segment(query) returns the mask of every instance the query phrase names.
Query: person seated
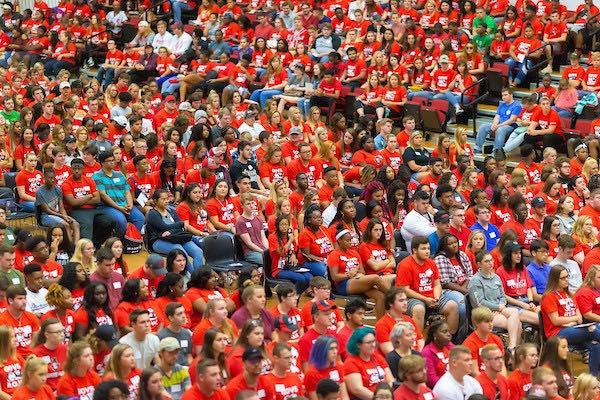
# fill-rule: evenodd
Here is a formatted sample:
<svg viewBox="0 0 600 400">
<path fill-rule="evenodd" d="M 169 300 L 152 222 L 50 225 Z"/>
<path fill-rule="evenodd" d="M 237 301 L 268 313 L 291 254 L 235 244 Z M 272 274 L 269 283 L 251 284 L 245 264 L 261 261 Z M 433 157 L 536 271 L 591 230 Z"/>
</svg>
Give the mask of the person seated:
<svg viewBox="0 0 600 400">
<path fill-rule="evenodd" d="M 470 349 L 473 359 L 471 375 L 477 376 L 485 369 L 484 361 L 480 351 L 484 346 L 492 344 L 497 345 L 504 355 L 504 346 L 501 338 L 492 333 L 494 317 L 494 313 L 488 308 L 483 306 L 479 306 L 472 311 L 472 322 L 475 328 L 473 332 L 467 337 L 463 343 L 464 346 Z M 512 353 L 514 348 L 507 349 Z"/>
</svg>

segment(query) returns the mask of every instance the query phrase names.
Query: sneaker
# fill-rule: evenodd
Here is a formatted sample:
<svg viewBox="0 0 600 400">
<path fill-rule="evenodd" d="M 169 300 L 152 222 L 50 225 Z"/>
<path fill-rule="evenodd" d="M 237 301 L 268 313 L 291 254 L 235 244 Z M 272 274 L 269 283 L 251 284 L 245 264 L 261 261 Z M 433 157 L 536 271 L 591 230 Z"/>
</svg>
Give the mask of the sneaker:
<svg viewBox="0 0 600 400">
<path fill-rule="evenodd" d="M 455 112 L 457 115 L 463 113 L 464 111 L 459 104 L 456 104 L 455 108 Z"/>
<path fill-rule="evenodd" d="M 86 63 L 89 68 L 90 66 L 90 68 L 94 66 L 95 64 L 95 63 L 92 57 L 89 57 Z"/>
<path fill-rule="evenodd" d="M 551 74 L 553 71 L 552 65 L 550 64 L 548 64 L 545 68 L 540 71 L 543 74 Z"/>
</svg>

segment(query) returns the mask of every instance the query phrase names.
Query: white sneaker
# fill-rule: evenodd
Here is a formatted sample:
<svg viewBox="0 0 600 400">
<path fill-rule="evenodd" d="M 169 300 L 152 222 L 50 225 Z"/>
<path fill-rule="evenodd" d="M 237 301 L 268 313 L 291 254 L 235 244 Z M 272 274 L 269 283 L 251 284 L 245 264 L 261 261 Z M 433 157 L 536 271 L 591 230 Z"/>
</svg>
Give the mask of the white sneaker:
<svg viewBox="0 0 600 400">
<path fill-rule="evenodd" d="M 464 111 L 459 104 L 456 104 L 455 107 L 455 114 L 458 114 L 456 115 L 463 113 Z"/>
<path fill-rule="evenodd" d="M 543 74 L 551 74 L 553 72 L 552 65 L 548 64 L 545 68 L 540 71 Z"/>
</svg>

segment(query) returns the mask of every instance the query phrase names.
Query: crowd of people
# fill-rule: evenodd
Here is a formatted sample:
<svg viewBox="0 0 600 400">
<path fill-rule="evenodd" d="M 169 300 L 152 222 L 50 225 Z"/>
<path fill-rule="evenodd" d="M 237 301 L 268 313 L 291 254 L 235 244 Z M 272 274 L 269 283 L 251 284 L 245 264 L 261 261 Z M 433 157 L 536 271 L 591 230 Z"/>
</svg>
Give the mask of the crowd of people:
<svg viewBox="0 0 600 400">
<path fill-rule="evenodd" d="M 600 57 L 590 37 L 600 10 L 589 0 L 570 11 L 560 1 L 484 0 L 227 1 L 200 0 L 91 2 L 62 0 L 55 6 L 36 0 L 30 10 L 5 1 L 0 19 L 0 168 L 0 400 L 42 400 L 76 398 L 83 400 L 258 400 L 551 399 L 596 400 L 600 383 L 600 226 L 599 119 L 592 121 L 592 132 L 568 144 L 573 157 L 566 157 L 564 118 L 575 123 L 585 105 L 598 104 Z M 404 110 L 407 101 L 447 100 L 447 123 L 454 123 L 466 102 L 477 97 L 476 79 L 495 64 L 508 64 L 507 84 L 493 121 L 479 126 L 473 147 L 464 128 L 437 135 L 432 152 L 415 116 Z M 206 263 L 208 237 L 228 240 L 245 262 L 232 283 Z M 547 62 L 537 93 L 520 100 L 513 96 L 517 87 L 529 84 L 532 67 Z M 143 266 L 128 265 L 125 254 L 139 251 L 142 242 L 148 253 Z M 582 360 L 589 373 L 574 374 L 569 358 L 574 350 L 585 355 Z M 10 222 L 22 215 L 34 215 L 36 228 Z M 551 72 L 567 62 L 556 89 Z M 520 158 L 509 172 L 509 157 Z"/>
</svg>

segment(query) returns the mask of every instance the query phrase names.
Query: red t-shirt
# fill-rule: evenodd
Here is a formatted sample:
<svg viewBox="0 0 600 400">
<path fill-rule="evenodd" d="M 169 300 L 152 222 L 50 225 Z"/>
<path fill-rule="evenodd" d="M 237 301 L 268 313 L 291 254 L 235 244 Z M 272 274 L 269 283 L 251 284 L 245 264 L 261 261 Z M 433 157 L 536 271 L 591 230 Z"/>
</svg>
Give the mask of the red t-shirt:
<svg viewBox="0 0 600 400">
<path fill-rule="evenodd" d="M 17 174 L 15 179 L 17 187 L 23 186 L 26 194 L 30 196 L 35 197 L 38 189 L 42 186 L 43 182 L 43 176 L 41 172 L 37 170 L 30 172 L 24 169 Z M 19 202 L 23 202 L 22 198 Z"/>
<path fill-rule="evenodd" d="M 484 372 L 477 376 L 477 380 L 480 384 L 483 390 L 483 394 L 489 399 L 508 399 L 509 393 L 508 383 L 507 380 L 501 373 L 497 374 L 496 382 L 492 381 L 487 374 Z"/>
<path fill-rule="evenodd" d="M 414 256 L 409 256 L 400 262 L 397 269 L 396 280 L 396 286 L 406 286 L 424 296 L 433 298 L 434 294 L 434 285 L 436 281 L 439 281 L 439 273 L 435 262 L 431 259 L 425 260 L 422 264 L 418 264 Z"/>
<path fill-rule="evenodd" d="M 364 387 L 373 392 L 378 383 L 385 382 L 385 368 L 387 368 L 387 362 L 378 353 L 374 353 L 369 361 L 365 361 L 360 356 L 349 355 L 344 364 L 344 372 L 346 376 L 350 374 L 356 373 L 360 374 L 362 381 Z"/>
<path fill-rule="evenodd" d="M 454 70 L 449 69 L 446 71 L 442 71 L 441 69 L 437 69 L 434 73 L 432 79 L 435 85 L 438 90 L 443 90 L 447 89 L 452 81 L 454 80 L 456 73 Z"/>
<path fill-rule="evenodd" d="M 534 121 L 538 123 L 538 127 L 542 129 L 547 129 L 552 126 L 556 126 L 554 133 L 559 135 L 564 136 L 564 134 L 561 126 L 560 117 L 555 110 L 551 109 L 548 114 L 544 114 L 540 108 L 532 116 L 531 121 Z"/>
<path fill-rule="evenodd" d="M 187 221 L 192 227 L 201 231 L 202 232 L 208 232 L 208 213 L 206 209 L 202 208 L 198 209 L 197 211 L 193 211 L 190 207 L 186 202 L 182 202 L 176 207 L 176 212 L 181 220 L 183 222 Z"/>
<path fill-rule="evenodd" d="M 207 396 L 199 389 L 197 385 L 193 385 L 182 395 L 181 400 L 230 400 L 231 398 L 228 392 L 224 389 L 217 389 L 211 396 Z"/>
<path fill-rule="evenodd" d="M 306 391 L 309 394 L 316 391 L 316 387 L 318 382 L 323 379 L 330 379 L 339 384 L 343 383 L 345 377 L 343 364 L 337 362 L 334 366 L 330 367 L 320 370 L 316 369 L 312 364 L 308 366 L 304 378 L 304 383 Z"/>
<path fill-rule="evenodd" d="M 233 203 L 230 199 L 225 199 L 222 201 L 217 200 L 214 196 L 206 202 L 206 208 L 209 216 L 216 216 L 219 222 L 226 225 L 232 223 L 230 224 L 235 224 L 235 207 Z"/>
<path fill-rule="evenodd" d="M 2 389 L 2 391 L 10 395 L 20 386 L 22 378 L 22 374 L 25 361 L 21 355 L 17 354 L 15 358 L 9 358 L 3 362 L 0 366 L 0 386 Z"/>
<path fill-rule="evenodd" d="M 64 374 L 64 366 L 67 356 L 67 345 L 63 344 L 56 349 L 52 351 L 42 344 L 33 349 L 33 354 L 45 361 L 48 367 L 47 383 L 54 391 L 56 388 L 59 380 Z"/>
<path fill-rule="evenodd" d="M 90 370 L 82 377 L 76 376 L 66 373 L 59 380 L 57 386 L 57 396 L 77 397 L 81 400 L 92 400 L 95 388 L 101 381 L 101 379 L 95 371 Z"/>
<path fill-rule="evenodd" d="M 303 173 L 307 175 L 309 187 L 312 188 L 316 188 L 318 180 L 322 179 L 323 172 L 320 164 L 313 159 L 309 160 L 307 165 L 303 165 L 301 158 L 296 158 L 289 163 L 287 167 L 288 178 L 290 182 L 295 182 L 297 174 Z"/>
<path fill-rule="evenodd" d="M 368 264 L 368 260 L 372 258 L 376 261 L 384 261 L 388 259 L 390 252 L 379 243 L 370 243 L 364 242 L 359 245 L 360 256 L 363 261 L 364 270 L 366 275 L 373 274 L 393 274 L 395 269 L 391 268 L 381 269 L 377 271 L 371 268 Z"/>
<path fill-rule="evenodd" d="M 281 378 L 276 376 L 271 372 L 265 376 L 265 380 L 273 389 L 274 395 L 273 400 L 283 400 L 289 397 L 298 396 L 304 396 L 305 392 L 304 386 L 302 383 L 298 374 L 287 372 L 285 377 Z"/>
<path fill-rule="evenodd" d="M 471 350 L 473 361 L 477 363 L 481 372 L 484 368 L 483 361 L 480 356 L 483 347 L 489 344 L 493 344 L 497 345 L 504 355 L 504 346 L 502 341 L 499 337 L 492 333 L 489 333 L 486 341 L 482 340 L 475 331 L 467 337 L 463 343 L 463 345 L 467 347 Z"/>
<path fill-rule="evenodd" d="M 196 326 L 193 332 L 192 339 L 193 351 L 195 351 L 196 347 L 204 345 L 204 338 L 206 331 L 212 328 L 218 329 L 221 333 L 225 333 L 227 342 L 225 349 L 225 354 L 230 354 L 232 348 L 234 343 L 237 339 L 239 335 L 239 331 L 235 323 L 231 320 L 227 318 L 227 322 L 233 337 L 230 337 L 230 334 L 226 333 L 222 327 L 218 328 L 207 318 L 203 318 Z"/>
<path fill-rule="evenodd" d="M 543 295 L 541 303 L 541 309 L 545 333 L 547 337 L 555 336 L 562 328 L 561 326 L 557 326 L 552 323 L 548 315 L 556 311 L 560 317 L 571 317 L 576 316 L 577 306 L 573 298 L 563 291 L 558 291 L 556 292 L 550 292 Z"/>
<path fill-rule="evenodd" d="M 346 251 L 343 251 L 339 249 L 332 251 L 329 255 L 327 259 L 327 263 L 328 267 L 336 267 L 339 274 L 345 274 L 352 270 L 356 270 L 360 267 L 361 263 L 361 257 L 357 251 L 351 248 Z M 338 285 L 341 281 L 333 281 Z"/>
<path fill-rule="evenodd" d="M 586 313 L 591 312 L 600 315 L 600 292 L 595 289 L 587 287 L 582 287 L 576 292 L 574 297 L 578 308 L 579 308 L 582 315 Z"/>
<path fill-rule="evenodd" d="M 325 259 L 333 250 L 333 244 L 326 230 L 321 227 L 316 233 L 307 227 L 299 234 L 298 241 L 298 245 L 299 249 L 308 248 L 310 254 Z M 307 261 L 300 250 L 298 256 L 299 265 Z"/>
<path fill-rule="evenodd" d="M 413 325 L 416 335 L 415 347 L 418 341 L 423 339 L 423 335 L 416 323 L 412 318 L 406 315 L 401 315 L 399 319 L 397 320 L 387 313 L 377 321 L 375 325 L 375 333 L 376 339 L 378 343 L 384 343 L 390 341 L 390 334 L 392 330 L 396 323 L 401 322 L 407 322 Z"/>
<path fill-rule="evenodd" d="M 33 399 L 38 400 L 55 400 L 56 398 L 52 388 L 48 384 L 44 384 L 37 392 L 32 392 L 25 386 L 21 386 L 15 390 L 12 396 L 12 400 L 29 400 Z"/>
<path fill-rule="evenodd" d="M 508 273 L 503 266 L 501 266 L 495 271 L 502 281 L 503 288 L 506 295 L 512 297 L 522 297 L 527 296 L 528 289 L 534 286 L 526 269 L 519 272 L 516 269 Z"/>
</svg>

